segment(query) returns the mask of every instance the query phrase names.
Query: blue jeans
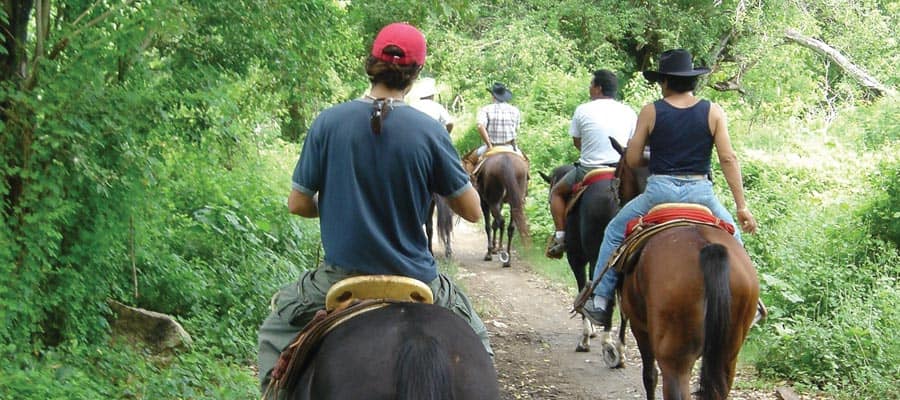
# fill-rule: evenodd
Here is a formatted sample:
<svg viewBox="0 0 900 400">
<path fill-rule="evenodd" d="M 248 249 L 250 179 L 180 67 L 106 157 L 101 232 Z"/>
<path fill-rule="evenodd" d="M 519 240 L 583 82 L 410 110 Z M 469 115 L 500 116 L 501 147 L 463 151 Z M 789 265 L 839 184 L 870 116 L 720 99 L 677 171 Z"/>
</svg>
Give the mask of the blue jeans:
<svg viewBox="0 0 900 400">
<path fill-rule="evenodd" d="M 712 182 L 707 179 L 687 179 L 666 175 L 651 175 L 648 179 L 645 191 L 624 206 L 609 223 L 605 230 L 604 236 L 594 273 L 594 280 L 602 272 L 610 256 L 623 243 L 627 223 L 631 220 L 648 212 L 652 207 L 664 203 L 692 203 L 704 205 L 718 218 L 734 225 L 734 219 L 724 206 L 717 200 L 712 188 Z M 594 294 L 608 299 L 612 299 L 621 274 L 610 269 L 603 277 L 594 290 Z M 735 238 L 742 244 L 740 233 L 735 224 Z"/>
</svg>

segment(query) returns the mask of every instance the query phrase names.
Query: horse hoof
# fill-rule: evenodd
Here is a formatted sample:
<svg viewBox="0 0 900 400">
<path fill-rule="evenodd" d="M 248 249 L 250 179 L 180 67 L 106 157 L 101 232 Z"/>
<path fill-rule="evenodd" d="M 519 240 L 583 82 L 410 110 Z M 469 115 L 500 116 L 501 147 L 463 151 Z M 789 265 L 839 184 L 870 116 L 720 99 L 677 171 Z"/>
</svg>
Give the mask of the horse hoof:
<svg viewBox="0 0 900 400">
<path fill-rule="evenodd" d="M 607 367 L 613 369 L 620 368 L 624 366 L 624 360 L 618 348 L 613 344 L 605 341 L 602 345 L 602 357 L 604 362 Z"/>
<path fill-rule="evenodd" d="M 511 267 L 511 263 L 507 262 L 506 262 L 502 264 L 502 267 L 505 268 L 509 268 Z"/>
<path fill-rule="evenodd" d="M 485 261 L 492 261 L 492 257 L 490 253 L 489 253 L 485 255 L 483 259 Z"/>
<path fill-rule="evenodd" d="M 581 352 L 590 352 L 590 347 L 582 344 L 580 344 L 576 347 L 575 351 L 580 353 Z"/>
<path fill-rule="evenodd" d="M 499 253 L 499 257 L 500 261 L 506 264 L 509 264 L 510 258 L 509 253 L 505 251 L 500 251 Z M 507 266 L 509 265 L 505 265 L 503 266 Z"/>
</svg>

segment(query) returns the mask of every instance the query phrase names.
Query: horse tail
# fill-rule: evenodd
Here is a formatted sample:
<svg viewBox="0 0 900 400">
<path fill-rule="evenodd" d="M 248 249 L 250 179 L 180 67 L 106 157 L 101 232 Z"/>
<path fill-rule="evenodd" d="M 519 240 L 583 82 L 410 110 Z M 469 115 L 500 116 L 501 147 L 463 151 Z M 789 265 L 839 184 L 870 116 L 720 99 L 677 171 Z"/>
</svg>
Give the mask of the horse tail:
<svg viewBox="0 0 900 400">
<path fill-rule="evenodd" d="M 727 346 L 731 307 L 730 274 L 727 249 L 722 244 L 708 244 L 700 250 L 700 264 L 705 284 L 706 309 L 701 372 L 700 377 L 701 399 L 726 399 L 728 385 L 726 373 L 727 365 L 730 355 L 725 353 L 729 350 Z"/>
<path fill-rule="evenodd" d="M 435 338 L 424 334 L 420 329 L 411 333 L 410 337 L 406 338 L 399 350 L 396 379 L 398 393 L 397 400 L 454 400 L 451 378 L 450 360 Z"/>
<path fill-rule="evenodd" d="M 504 159 L 503 178 L 502 176 L 504 186 L 506 189 L 508 199 L 510 206 L 510 214 L 511 218 L 515 223 L 521 238 L 527 242 L 530 235 L 524 210 L 525 196 L 518 184 L 517 173 L 515 166 L 511 158 L 507 157 Z"/>
<path fill-rule="evenodd" d="M 441 242 L 445 244 L 449 244 L 450 237 L 453 227 L 453 212 L 449 206 L 446 199 L 441 196 L 435 196 L 436 207 L 437 211 L 437 218 L 438 236 Z"/>
</svg>

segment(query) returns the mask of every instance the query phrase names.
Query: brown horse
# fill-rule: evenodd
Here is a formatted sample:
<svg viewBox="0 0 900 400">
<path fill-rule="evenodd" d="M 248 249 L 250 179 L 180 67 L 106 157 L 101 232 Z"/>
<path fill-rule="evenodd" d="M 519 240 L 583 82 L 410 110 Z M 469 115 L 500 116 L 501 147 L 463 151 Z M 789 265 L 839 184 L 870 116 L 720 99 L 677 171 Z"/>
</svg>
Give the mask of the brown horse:
<svg viewBox="0 0 900 400">
<path fill-rule="evenodd" d="M 525 197 L 527 193 L 528 171 L 528 165 L 522 156 L 512 152 L 502 152 L 487 157 L 481 165 L 475 180 L 477 189 L 481 199 L 481 206 L 484 216 L 487 239 L 487 252 L 484 258 L 485 262 L 492 260 L 492 254 L 499 252 L 500 259 L 504 267 L 511 267 L 509 253 L 513 233 L 517 227 L 521 238 L 527 245 L 529 236 L 529 232 L 524 211 Z M 509 204 L 511 221 L 508 227 L 508 236 L 505 251 L 501 250 L 505 220 L 502 214 L 503 203 Z M 493 224 L 490 217 L 494 219 Z"/>
<path fill-rule="evenodd" d="M 663 375 L 663 399 L 690 399 L 690 377 L 693 365 L 702 356 L 699 398 L 704 399 L 726 399 L 733 383 L 738 354 L 754 319 L 759 291 L 757 274 L 747 253 L 731 234 L 717 228 L 698 224 L 668 229 L 650 238 L 639 252 L 632 271 L 623 277 L 621 291 L 623 321 L 619 339 L 623 340 L 627 320 L 632 321 L 631 330 L 638 344 L 643 364 L 643 383 L 649 400 L 654 399 L 658 376 L 656 363 Z M 622 205 L 639 193 L 638 181 L 623 158 L 618 164 Z"/>
</svg>

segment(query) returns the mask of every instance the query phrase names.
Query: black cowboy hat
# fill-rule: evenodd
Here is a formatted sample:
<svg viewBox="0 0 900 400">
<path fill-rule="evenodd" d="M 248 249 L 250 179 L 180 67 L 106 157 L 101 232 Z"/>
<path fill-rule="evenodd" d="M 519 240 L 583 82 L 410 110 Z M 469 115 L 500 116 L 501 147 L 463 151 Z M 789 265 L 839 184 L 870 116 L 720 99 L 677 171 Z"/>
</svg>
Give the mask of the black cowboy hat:
<svg viewBox="0 0 900 400">
<path fill-rule="evenodd" d="M 644 77 L 651 82 L 659 82 L 661 75 L 677 76 L 684 77 L 692 77 L 702 75 L 710 72 L 710 68 L 702 67 L 694 68 L 693 64 L 692 55 L 686 49 L 676 49 L 663 52 L 660 56 L 659 63 L 659 71 L 643 71 Z"/>
<path fill-rule="evenodd" d="M 488 90 L 498 101 L 503 102 L 508 102 L 513 97 L 512 92 L 507 89 L 504 84 L 497 82 Z"/>
</svg>

